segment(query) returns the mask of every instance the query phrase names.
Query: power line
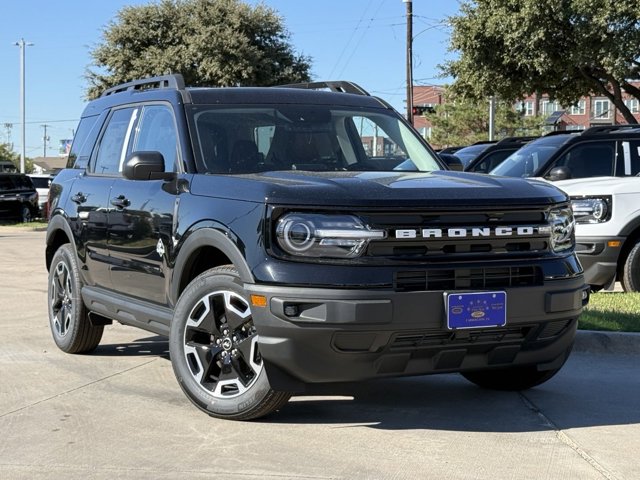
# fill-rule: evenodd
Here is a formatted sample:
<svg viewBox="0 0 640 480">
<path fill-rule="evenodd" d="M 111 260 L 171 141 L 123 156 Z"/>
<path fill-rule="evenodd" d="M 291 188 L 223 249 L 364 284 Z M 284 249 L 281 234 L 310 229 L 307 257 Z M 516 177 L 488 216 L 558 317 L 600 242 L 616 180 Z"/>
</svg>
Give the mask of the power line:
<svg viewBox="0 0 640 480">
<path fill-rule="evenodd" d="M 337 76 L 341 77 L 344 71 L 357 51 L 368 30 L 369 30 L 373 21 L 380 10 L 382 6 L 385 2 L 385 0 L 382 0 L 378 6 L 373 16 L 370 20 L 369 23 L 362 33 L 358 42 L 355 46 L 351 54 L 345 63 L 339 75 Z"/>
<path fill-rule="evenodd" d="M 373 0 L 369 0 L 368 4 L 364 9 L 360 18 L 355 28 L 352 32 L 347 42 L 344 46 L 336 62 L 329 75 L 329 78 L 332 78 L 333 74 L 340 62 L 344 54 L 352 40 L 358 28 L 362 22 Z"/>
</svg>

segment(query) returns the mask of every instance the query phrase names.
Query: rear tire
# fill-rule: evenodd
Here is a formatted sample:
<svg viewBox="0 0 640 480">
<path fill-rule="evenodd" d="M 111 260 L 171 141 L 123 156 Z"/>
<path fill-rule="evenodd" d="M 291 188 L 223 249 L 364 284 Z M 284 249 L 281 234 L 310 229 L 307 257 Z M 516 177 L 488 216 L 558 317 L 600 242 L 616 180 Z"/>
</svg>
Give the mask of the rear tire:
<svg viewBox="0 0 640 480">
<path fill-rule="evenodd" d="M 48 286 L 48 309 L 51 331 L 56 345 L 62 350 L 68 353 L 86 353 L 94 350 L 98 345 L 103 334 L 104 326 L 95 326 L 91 322 L 81 296 L 82 285 L 74 251 L 69 244 L 64 244 L 55 253 L 50 268 Z"/>
<path fill-rule="evenodd" d="M 640 241 L 638 241 L 629 253 L 624 263 L 623 268 L 621 281 L 624 291 L 629 292 L 640 292 Z"/>
<path fill-rule="evenodd" d="M 209 269 L 193 280 L 182 293 L 176 306 L 170 332 L 170 356 L 175 375 L 186 396 L 201 410 L 213 417 L 238 420 L 247 420 L 259 418 L 279 409 L 289 400 L 291 394 L 273 390 L 270 386 L 259 350 L 258 338 L 253 322 L 249 300 L 236 269 L 230 265 Z"/>
</svg>

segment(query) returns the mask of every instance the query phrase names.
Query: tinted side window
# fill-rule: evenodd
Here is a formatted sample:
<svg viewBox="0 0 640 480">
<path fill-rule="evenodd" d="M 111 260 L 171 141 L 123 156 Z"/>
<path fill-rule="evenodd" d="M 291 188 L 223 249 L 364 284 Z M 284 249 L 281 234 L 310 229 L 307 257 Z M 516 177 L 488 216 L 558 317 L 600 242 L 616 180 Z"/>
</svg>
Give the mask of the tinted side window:
<svg viewBox="0 0 640 480">
<path fill-rule="evenodd" d="M 88 117 L 82 118 L 75 133 L 68 159 L 66 167 L 69 168 L 86 168 L 88 161 L 88 156 L 81 158 L 83 150 L 92 130 L 95 127 L 98 116 Z"/>
<path fill-rule="evenodd" d="M 119 174 L 126 152 L 128 141 L 130 137 L 131 129 L 138 110 L 133 108 L 127 108 L 114 111 L 109 120 L 100 140 L 97 152 L 93 166 L 93 172 L 100 174 Z"/>
<path fill-rule="evenodd" d="M 177 134 L 172 112 L 169 107 L 162 105 L 152 105 L 144 107 L 139 124 L 138 124 L 135 143 L 133 149 L 135 151 L 157 151 L 163 154 L 165 164 L 165 172 L 172 172 L 176 170 L 177 150 Z"/>
<path fill-rule="evenodd" d="M 473 168 L 473 172 L 483 173 L 487 173 L 497 166 L 513 152 L 510 150 L 503 150 L 501 151 L 496 151 L 489 154 L 478 164 Z"/>
<path fill-rule="evenodd" d="M 609 176 L 613 175 L 614 162 L 615 158 L 615 142 L 591 142 L 575 146 L 563 155 L 556 163 L 555 166 L 567 166 L 570 170 L 571 178 L 582 178 L 600 176 Z"/>
</svg>

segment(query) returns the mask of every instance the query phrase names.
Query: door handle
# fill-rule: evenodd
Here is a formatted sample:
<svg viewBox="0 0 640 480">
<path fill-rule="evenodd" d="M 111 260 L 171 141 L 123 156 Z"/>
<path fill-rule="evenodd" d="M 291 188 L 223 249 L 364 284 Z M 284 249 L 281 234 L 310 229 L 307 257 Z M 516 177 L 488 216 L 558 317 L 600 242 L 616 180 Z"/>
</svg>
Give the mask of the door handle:
<svg viewBox="0 0 640 480">
<path fill-rule="evenodd" d="M 79 192 L 74 195 L 71 198 L 72 201 L 78 204 L 82 204 L 82 203 L 86 202 L 87 198 L 82 192 Z"/>
<path fill-rule="evenodd" d="M 119 195 L 119 196 L 112 199 L 110 203 L 114 206 L 118 208 L 125 208 L 129 206 L 130 205 L 130 201 L 123 195 Z"/>
</svg>

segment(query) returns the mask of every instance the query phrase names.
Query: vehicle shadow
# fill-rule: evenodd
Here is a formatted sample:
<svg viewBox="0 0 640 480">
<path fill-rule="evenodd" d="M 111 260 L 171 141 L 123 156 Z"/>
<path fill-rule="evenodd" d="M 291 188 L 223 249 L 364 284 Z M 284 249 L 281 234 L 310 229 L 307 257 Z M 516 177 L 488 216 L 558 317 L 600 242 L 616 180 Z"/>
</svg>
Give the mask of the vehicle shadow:
<svg viewBox="0 0 640 480">
<path fill-rule="evenodd" d="M 101 344 L 92 352 L 92 355 L 99 356 L 155 356 L 169 360 L 169 343 L 167 338 L 159 335 L 152 336 L 138 339 L 132 342 Z"/>
<path fill-rule="evenodd" d="M 482 389 L 467 381 L 461 375 L 451 374 L 381 380 L 346 386 L 318 396 L 307 395 L 294 397 L 277 413 L 262 420 L 269 423 L 284 424 L 310 423 L 331 425 L 335 428 L 365 427 L 388 430 L 416 429 L 479 432 L 530 432 L 599 426 L 640 424 L 640 412 L 636 404 L 640 391 L 640 379 L 631 371 L 635 362 L 630 358 L 621 360 L 608 358 L 615 365 L 600 365 L 591 357 L 573 356 L 563 370 L 549 382 L 524 392 L 501 392 Z M 621 375 L 613 375 L 607 369 L 616 368 Z"/>
<path fill-rule="evenodd" d="M 530 432 L 612 425 L 627 425 L 640 424 L 640 411 L 635 403 L 640 396 L 640 385 L 635 358 L 629 356 L 574 354 L 556 377 L 544 384 L 523 392 L 503 392 L 481 389 L 457 374 L 447 374 L 383 379 L 357 383 L 310 387 L 309 393 L 294 396 L 281 410 L 255 422 L 269 424 L 324 424 L 336 428 L 371 428 L 387 430 L 433 430 L 504 433 Z M 123 343 L 101 344 L 92 354 L 103 356 L 156 356 L 169 361 L 169 340 L 162 336 L 150 336 Z"/>
</svg>

